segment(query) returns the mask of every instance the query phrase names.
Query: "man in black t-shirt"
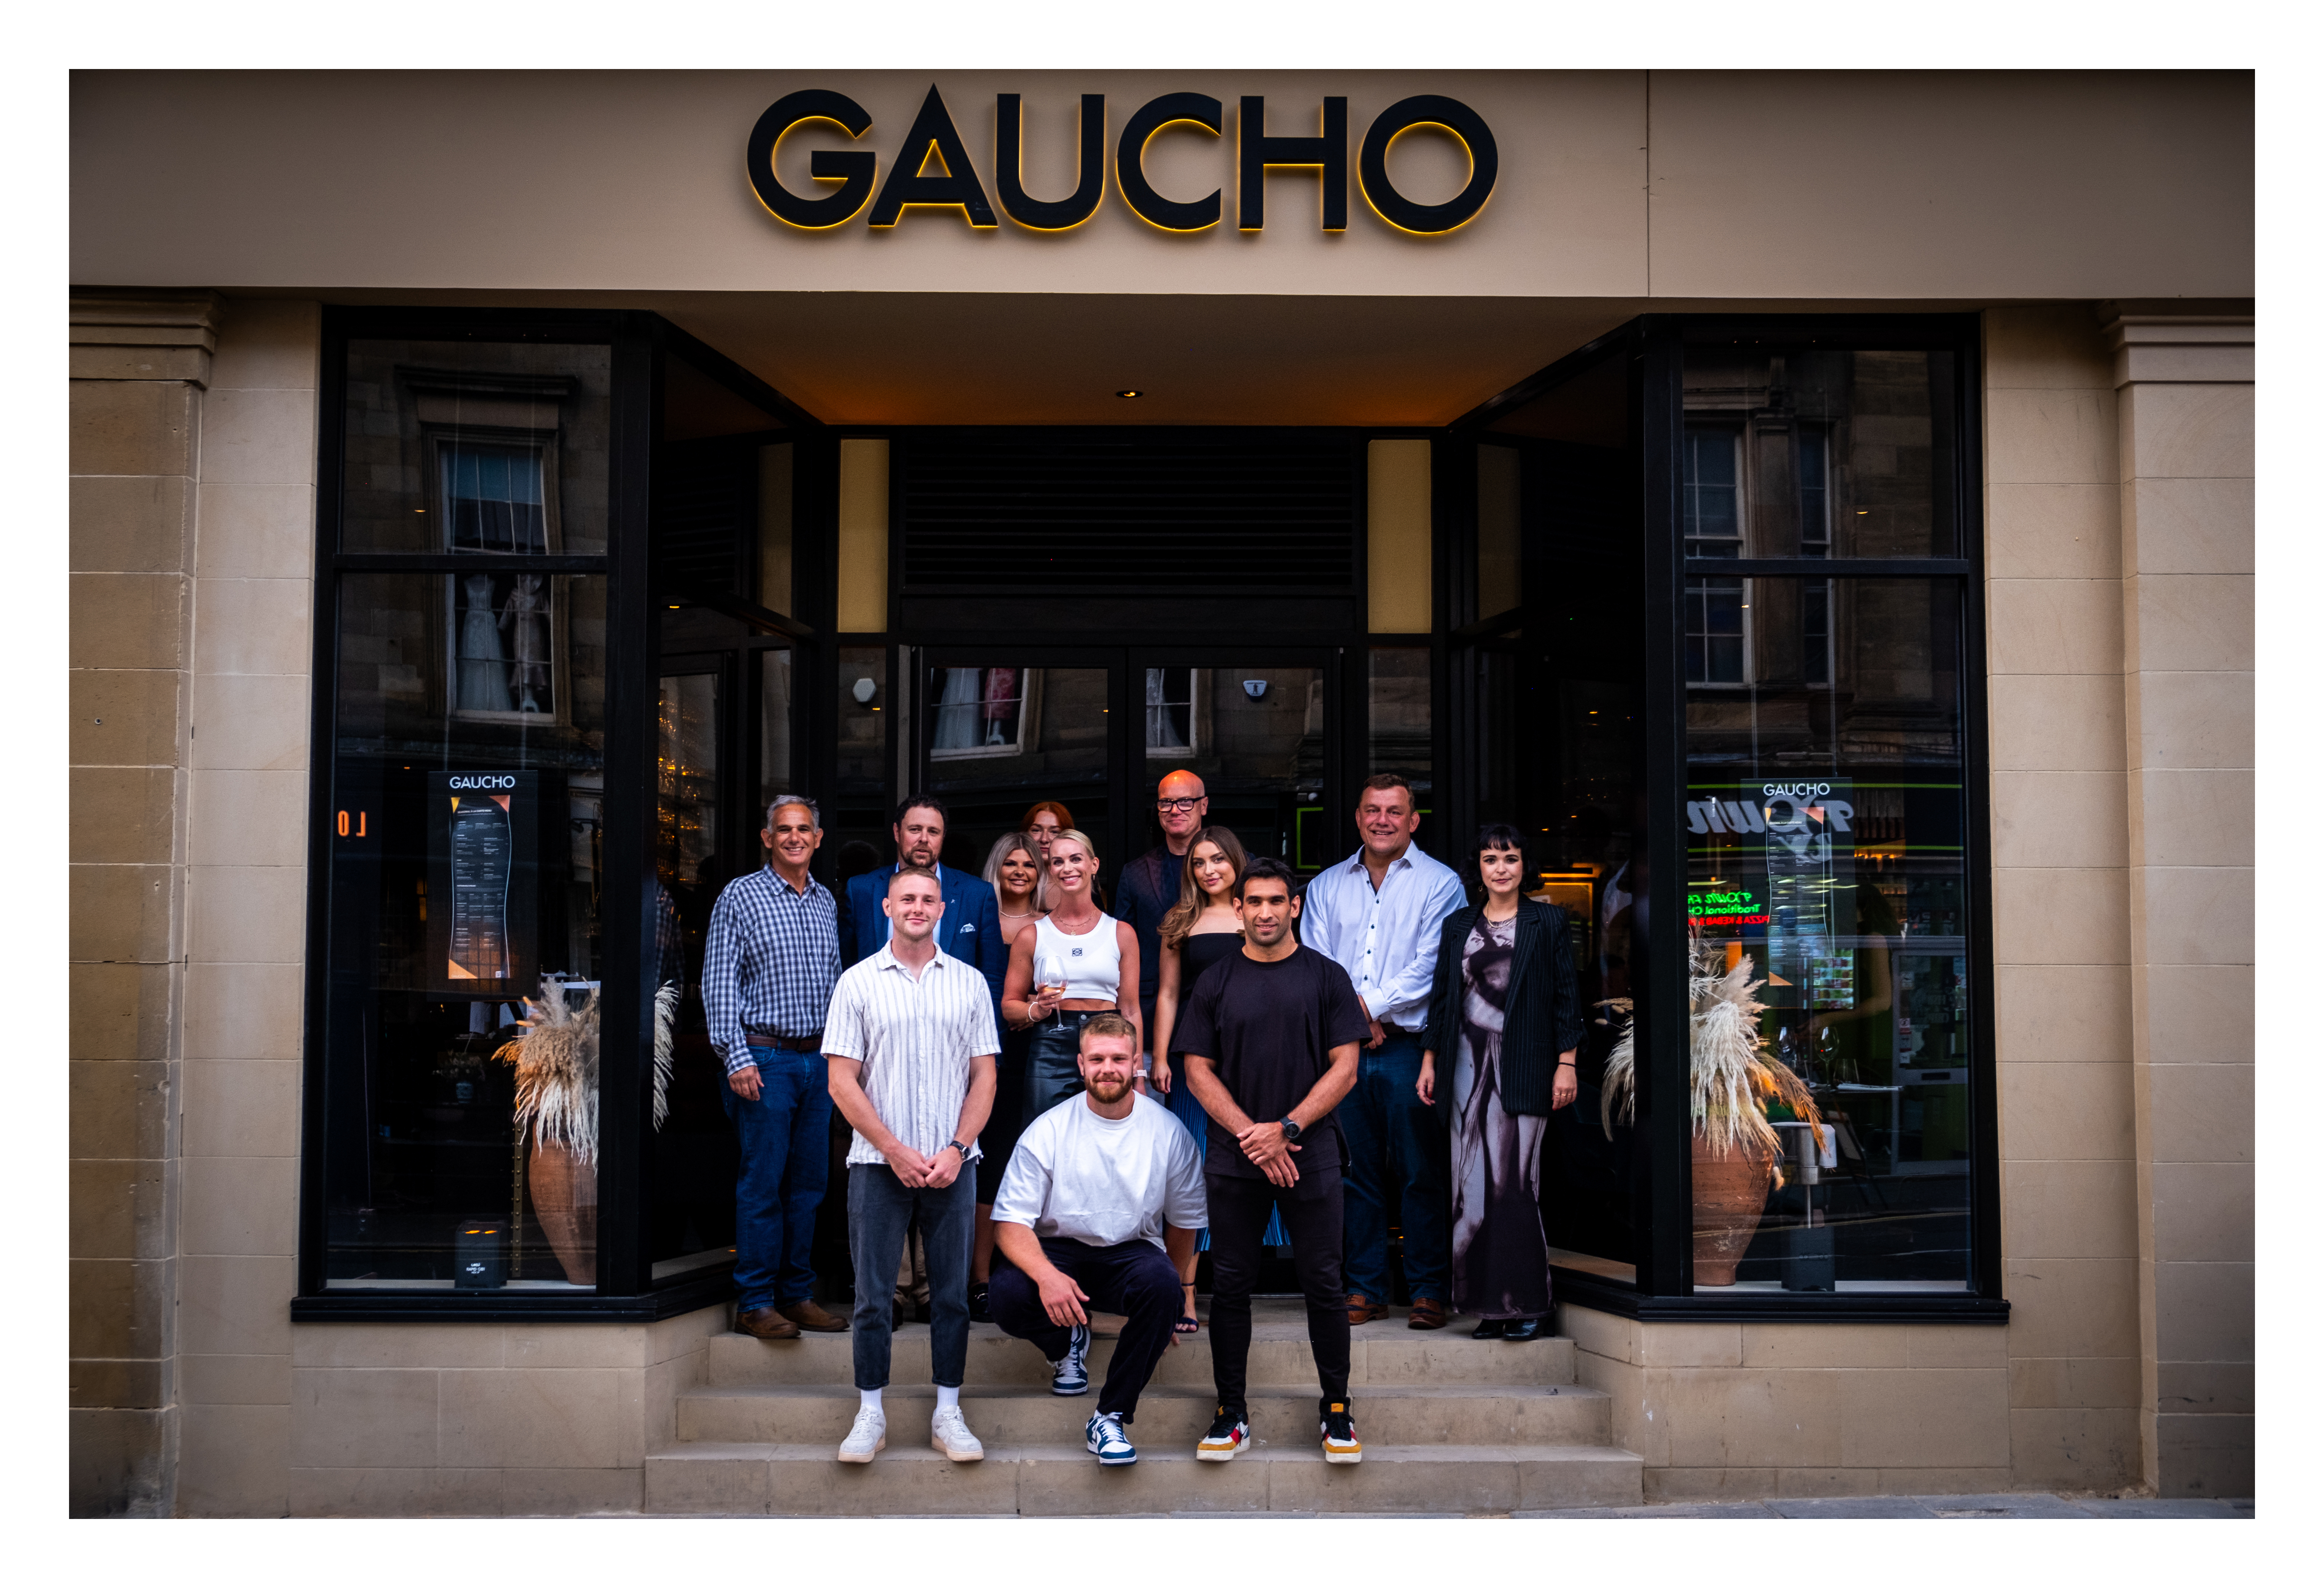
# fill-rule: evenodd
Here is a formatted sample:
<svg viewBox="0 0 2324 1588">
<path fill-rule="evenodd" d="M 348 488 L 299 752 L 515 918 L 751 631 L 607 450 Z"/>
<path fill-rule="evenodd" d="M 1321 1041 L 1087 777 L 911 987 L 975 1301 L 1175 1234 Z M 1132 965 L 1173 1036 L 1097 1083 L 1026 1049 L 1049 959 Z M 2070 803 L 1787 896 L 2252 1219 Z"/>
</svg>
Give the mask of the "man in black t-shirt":
<svg viewBox="0 0 2324 1588">
<path fill-rule="evenodd" d="M 1322 1387 L 1322 1442 L 1327 1463 L 1353 1464 L 1362 1455 L 1349 1410 L 1350 1327 L 1342 1280 L 1343 1150 L 1333 1110 L 1353 1085 L 1370 1023 L 1346 970 L 1296 941 L 1291 931 L 1299 911 L 1290 871 L 1277 859 L 1255 858 L 1231 890 L 1246 944 L 1203 975 L 1185 1001 L 1174 1042 L 1185 1051 L 1185 1081 L 1209 1116 L 1206 1174 L 1213 1272 L 1212 1355 L 1220 1405 L 1210 1431 L 1198 1445 L 1199 1460 L 1231 1460 L 1249 1439 L 1246 1380 L 1250 1333 L 1250 1298 L 1269 1212 L 1279 1208 L 1306 1305 L 1310 1340 Z"/>
</svg>

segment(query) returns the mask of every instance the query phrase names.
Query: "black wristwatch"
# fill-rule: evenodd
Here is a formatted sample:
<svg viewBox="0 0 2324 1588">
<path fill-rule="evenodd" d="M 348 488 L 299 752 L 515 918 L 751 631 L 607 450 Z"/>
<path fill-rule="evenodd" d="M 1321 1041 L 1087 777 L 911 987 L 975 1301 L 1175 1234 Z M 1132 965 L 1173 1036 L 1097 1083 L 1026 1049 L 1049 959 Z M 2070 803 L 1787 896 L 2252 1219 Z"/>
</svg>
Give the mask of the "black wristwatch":
<svg viewBox="0 0 2324 1588">
<path fill-rule="evenodd" d="M 956 1152 L 964 1163 L 967 1149 L 956 1140 L 947 1142 L 945 1145 L 951 1148 Z"/>
<path fill-rule="evenodd" d="M 1296 1143 L 1303 1134 L 1302 1127 L 1287 1115 L 1279 1122 L 1286 1142 Z"/>
</svg>

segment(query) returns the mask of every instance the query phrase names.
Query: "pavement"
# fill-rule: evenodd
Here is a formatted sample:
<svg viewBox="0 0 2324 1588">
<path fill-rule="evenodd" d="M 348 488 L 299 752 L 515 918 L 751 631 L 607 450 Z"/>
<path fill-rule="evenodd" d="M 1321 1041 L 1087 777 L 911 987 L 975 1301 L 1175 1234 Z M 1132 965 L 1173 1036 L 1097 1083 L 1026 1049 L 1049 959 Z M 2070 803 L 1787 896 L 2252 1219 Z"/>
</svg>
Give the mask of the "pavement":
<svg viewBox="0 0 2324 1588">
<path fill-rule="evenodd" d="M 1508 1513 L 1514 1519 L 2254 1519 L 2253 1500 L 2101 1498 L 2037 1492 L 1997 1494 L 1810 1498 L 1717 1503 L 1676 1503 L 1614 1508 L 1580 1508 Z M 1393 1519 L 1397 1520 L 1480 1519 L 1456 1513 L 1384 1513 L 1293 1511 L 1190 1512 L 1122 1512 L 1120 1516 L 1194 1520 Z M 946 1517 L 945 1520 L 1018 1520 L 1016 1517 Z"/>
</svg>

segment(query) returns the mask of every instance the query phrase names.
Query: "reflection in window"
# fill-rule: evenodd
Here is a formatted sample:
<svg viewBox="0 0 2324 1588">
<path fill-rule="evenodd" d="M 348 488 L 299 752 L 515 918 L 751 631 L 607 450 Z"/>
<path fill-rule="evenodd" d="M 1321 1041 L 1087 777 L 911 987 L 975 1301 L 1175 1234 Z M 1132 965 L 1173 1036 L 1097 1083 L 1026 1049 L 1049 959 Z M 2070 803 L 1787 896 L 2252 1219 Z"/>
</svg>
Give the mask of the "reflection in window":
<svg viewBox="0 0 2324 1588">
<path fill-rule="evenodd" d="M 455 550 L 539 555 L 549 550 L 540 448 L 447 441 L 441 445 L 438 464 L 448 548 Z"/>
<path fill-rule="evenodd" d="M 1969 1283 L 1970 1141 L 1960 591 L 1950 580 L 1738 580 L 1751 606 L 1802 613 L 1800 632 L 1828 637 L 1826 676 L 1816 677 L 1815 649 L 1791 666 L 1771 625 L 1742 691 L 1691 691 L 1687 702 L 1688 786 L 1684 812 L 1690 932 L 1724 968 L 1751 962 L 1764 1055 L 1784 1064 L 1809 1088 L 1817 1118 L 1766 1103 L 1782 1160 L 1750 1165 L 1751 1190 L 1714 1207 L 1706 1189 L 1735 1165 L 1696 1165 L 1696 1282 L 1770 1290 L 1963 1290 Z"/>
<path fill-rule="evenodd" d="M 596 992 L 600 975 L 605 581 L 578 574 L 556 579 L 580 637 L 558 714 L 445 711 L 465 659 L 444 638 L 443 576 L 414 573 L 342 574 L 338 584 L 337 694 L 329 775 L 333 803 L 349 814 L 334 831 L 328 884 L 325 1058 L 326 1281 L 334 1288 L 558 1288 L 595 1283 Z"/>
<path fill-rule="evenodd" d="M 939 668 L 933 670 L 942 677 L 941 691 L 935 711 L 930 754 L 938 758 L 976 755 L 1014 755 L 1022 751 L 1027 670 L 1012 666 Z"/>
<path fill-rule="evenodd" d="M 1145 746 L 1149 756 L 1190 750 L 1194 748 L 1194 669 L 1184 667 L 1149 667 L 1145 670 Z"/>
</svg>

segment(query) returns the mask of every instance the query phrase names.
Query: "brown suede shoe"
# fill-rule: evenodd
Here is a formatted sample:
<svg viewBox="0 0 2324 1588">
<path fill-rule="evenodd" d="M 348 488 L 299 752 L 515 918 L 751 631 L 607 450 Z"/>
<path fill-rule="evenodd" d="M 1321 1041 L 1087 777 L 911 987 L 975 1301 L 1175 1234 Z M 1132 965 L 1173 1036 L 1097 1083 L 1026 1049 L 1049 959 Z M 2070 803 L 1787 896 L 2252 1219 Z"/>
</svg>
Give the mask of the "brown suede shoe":
<svg viewBox="0 0 2324 1588">
<path fill-rule="evenodd" d="M 798 1338 L 800 1328 L 772 1308 L 760 1308 L 740 1312 L 737 1317 L 735 1327 L 741 1332 L 763 1340 L 782 1340 Z"/>
<path fill-rule="evenodd" d="M 1446 1326 L 1448 1317 L 1443 1302 L 1434 1298 L 1419 1298 L 1413 1302 L 1406 1326 L 1413 1329 L 1439 1329 Z"/>
<path fill-rule="evenodd" d="M 774 1309 L 801 1330 L 816 1332 L 845 1332 L 850 1326 L 848 1320 L 826 1310 L 812 1299 L 804 1299 Z"/>
<path fill-rule="evenodd" d="M 1351 1327 L 1360 1326 L 1388 1315 L 1387 1307 L 1360 1293 L 1350 1293 L 1347 1299 L 1349 1322 Z"/>
</svg>

